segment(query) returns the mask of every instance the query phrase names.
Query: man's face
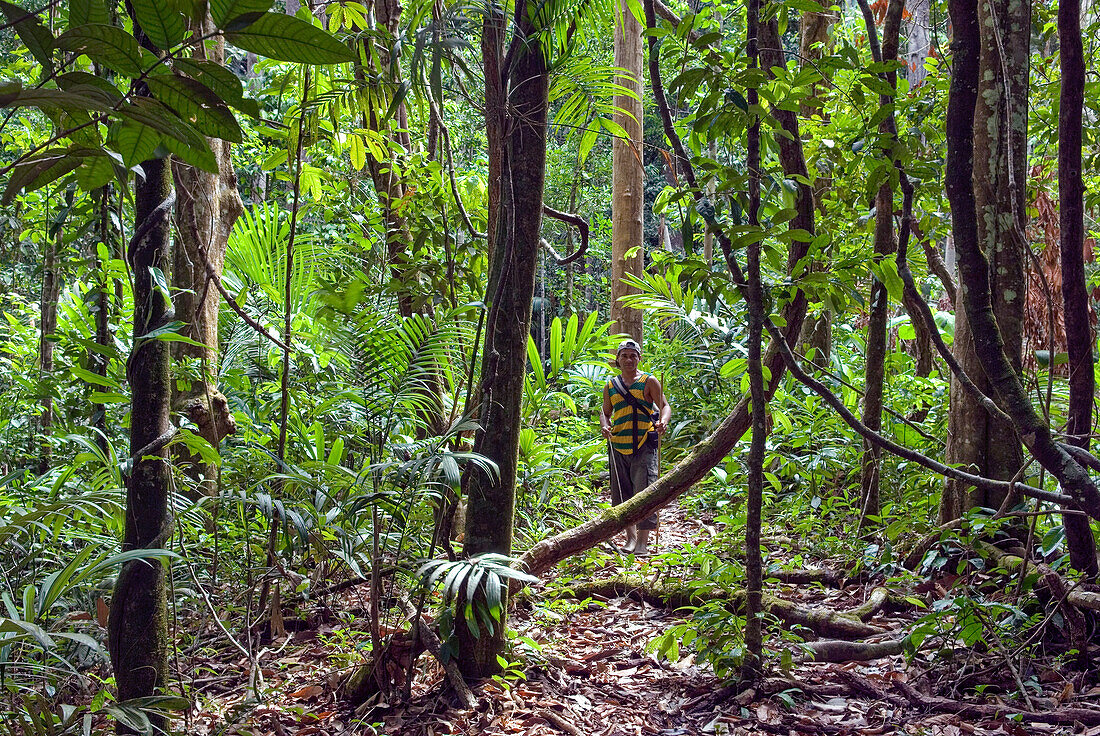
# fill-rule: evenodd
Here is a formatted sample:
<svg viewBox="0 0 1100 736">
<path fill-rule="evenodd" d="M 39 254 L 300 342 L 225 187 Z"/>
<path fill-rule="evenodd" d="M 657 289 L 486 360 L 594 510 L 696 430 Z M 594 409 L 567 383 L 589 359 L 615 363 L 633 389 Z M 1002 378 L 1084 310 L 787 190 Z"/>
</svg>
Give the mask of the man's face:
<svg viewBox="0 0 1100 736">
<path fill-rule="evenodd" d="M 620 368 L 630 371 L 636 370 L 637 367 L 640 360 L 638 353 L 630 349 L 624 349 L 619 353 L 617 358 Z"/>
</svg>

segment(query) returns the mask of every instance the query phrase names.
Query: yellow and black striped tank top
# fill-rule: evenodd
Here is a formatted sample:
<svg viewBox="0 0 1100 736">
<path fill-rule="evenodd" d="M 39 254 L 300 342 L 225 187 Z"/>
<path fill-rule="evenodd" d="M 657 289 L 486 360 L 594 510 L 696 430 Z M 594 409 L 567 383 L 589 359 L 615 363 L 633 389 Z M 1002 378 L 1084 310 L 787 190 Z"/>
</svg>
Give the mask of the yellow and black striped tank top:
<svg viewBox="0 0 1100 736">
<path fill-rule="evenodd" d="M 610 419 L 612 434 L 612 448 L 624 455 L 631 455 L 644 444 L 650 431 L 653 427 L 652 415 L 655 408 L 653 403 L 645 399 L 644 394 L 646 383 L 650 374 L 642 373 L 628 389 L 646 411 L 635 410 L 616 389 L 613 381 L 608 382 L 607 387 L 612 407 Z"/>
</svg>

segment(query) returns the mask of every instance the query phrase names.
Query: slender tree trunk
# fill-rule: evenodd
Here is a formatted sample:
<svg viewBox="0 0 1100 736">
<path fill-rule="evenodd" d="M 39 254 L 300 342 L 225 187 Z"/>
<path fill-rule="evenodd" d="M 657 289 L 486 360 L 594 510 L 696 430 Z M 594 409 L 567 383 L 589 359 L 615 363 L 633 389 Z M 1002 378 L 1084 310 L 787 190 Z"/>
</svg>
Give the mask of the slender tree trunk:
<svg viewBox="0 0 1100 736">
<path fill-rule="evenodd" d="M 58 257 L 63 244 L 62 230 L 59 228 L 55 238 L 47 237 L 45 241 L 45 254 L 40 304 L 39 385 L 41 413 L 39 421 L 40 437 L 38 470 L 40 474 L 47 472 L 52 462 L 52 445 L 50 441 L 54 419 L 54 382 L 53 378 L 54 362 L 54 343 L 53 336 L 56 331 L 58 303 L 60 288 L 60 279 L 58 271 Z"/>
<path fill-rule="evenodd" d="M 862 417 L 863 423 L 875 432 L 880 431 L 885 375 L 886 340 L 889 300 L 886 285 L 874 278 L 871 289 L 870 306 L 865 355 L 865 390 Z M 866 526 L 869 516 L 878 516 L 881 510 L 880 495 L 880 448 L 865 441 L 861 465 L 861 507 L 860 526 Z M 895 250 L 893 226 L 893 191 L 889 185 L 883 185 L 879 189 L 876 199 L 876 230 L 874 244 L 875 260 L 882 262 Z"/>
<path fill-rule="evenodd" d="M 221 297 L 213 284 L 208 269 L 220 278 L 223 270 L 227 243 L 233 227 L 243 208 L 231 159 L 229 141 L 207 139 L 218 165 L 218 175 L 203 171 L 177 160 L 173 162 L 174 183 L 178 196 L 176 204 L 177 246 L 174 251 L 173 281 L 180 286 L 174 297 L 176 314 L 186 325 L 182 334 L 200 343 L 202 347 L 179 342 L 173 344 L 173 357 L 178 361 L 192 360 L 191 373 L 197 375 L 186 389 L 177 390 L 173 398 L 173 408 L 194 422 L 201 436 L 216 449 L 222 439 L 236 431 L 236 425 L 226 397 L 218 389 L 219 361 L 218 320 Z M 218 492 L 218 466 L 180 449 L 180 456 L 202 495 L 216 496 Z M 224 42 L 221 38 L 196 47 L 196 57 L 224 65 Z M 208 18 L 205 23 L 196 25 L 194 32 L 200 36 L 213 30 L 213 22 Z"/>
<path fill-rule="evenodd" d="M 886 285 L 875 278 L 872 285 L 867 333 L 864 404 L 862 422 L 876 433 L 880 430 L 885 378 L 886 337 L 889 299 Z M 864 0 L 859 0 L 875 61 L 894 61 L 898 51 L 900 20 L 903 4 L 900 0 L 892 0 L 888 3 L 881 49 L 875 36 L 876 30 L 869 6 Z M 883 183 L 876 194 L 875 218 L 874 261 L 882 264 L 897 248 L 893 226 L 894 206 L 894 192 L 891 183 Z M 880 449 L 871 443 L 865 441 L 861 472 L 862 501 L 860 523 L 861 527 L 867 524 L 869 516 L 878 516 L 881 510 L 880 493 Z M 891 141 L 895 132 L 892 114 L 883 119 L 878 129 L 884 140 Z M 884 108 L 893 109 L 894 95 L 880 95 L 880 103 Z M 896 75 L 889 74 L 889 84 L 896 90 Z M 888 160 L 890 151 L 887 146 L 884 157 Z"/>
<path fill-rule="evenodd" d="M 170 350 L 168 341 L 138 338 L 168 323 L 174 316 L 169 297 L 154 277 L 165 278 L 169 255 L 169 218 L 172 200 L 171 178 L 167 159 L 156 159 L 143 162 L 144 179 L 139 178 L 135 190 L 135 234 L 127 253 L 134 279 L 134 344 L 128 364 L 128 377 L 132 389 L 130 447 L 134 465 L 127 482 L 127 501 L 122 551 L 162 548 L 168 540 L 171 530 L 168 502 L 171 471 L 164 443 L 156 444 L 170 429 Z M 168 646 L 165 566 L 156 561 L 134 560 L 123 564 L 112 595 L 108 627 L 108 643 L 120 701 L 154 694 L 168 683 Z M 167 725 L 163 717 L 151 717 L 154 727 L 162 729 Z M 120 724 L 119 732 L 129 732 Z"/>
<path fill-rule="evenodd" d="M 636 96 L 616 95 L 613 102 L 622 112 L 615 112 L 615 119 L 629 135 L 629 139 L 615 138 L 612 144 L 612 248 L 611 317 L 614 332 L 627 334 L 641 344 L 643 336 L 641 309 L 625 307 L 620 301 L 621 296 L 637 293 L 637 289 L 626 284 L 623 279 L 627 274 L 640 277 L 643 269 L 643 235 L 644 171 L 642 157 L 642 117 L 641 82 L 643 55 L 641 26 L 624 2 L 617 0 L 615 4 L 615 65 L 626 71 L 617 79 L 621 85 L 634 91 Z"/>
<path fill-rule="evenodd" d="M 1069 442 L 1087 450 L 1090 443 L 1095 384 L 1092 346 L 1093 342 L 1089 321 L 1089 303 L 1084 270 L 1084 189 L 1082 177 L 1082 120 L 1085 75 L 1080 20 L 1080 0 L 1060 0 L 1058 22 L 1062 85 L 1059 110 L 1059 163 L 1058 167 L 1061 270 L 1065 326 L 1069 358 L 1069 404 L 1067 412 L 1067 433 Z M 1076 514 L 1066 514 L 1063 519 L 1073 566 L 1093 579 L 1098 572 L 1095 544 L 1089 520 Z"/>
<path fill-rule="evenodd" d="M 832 27 L 838 19 L 838 13 L 831 10 L 806 10 L 801 17 L 799 55 L 802 68 L 813 67 L 825 72 L 817 63 L 831 47 L 830 35 Z M 832 325 L 832 313 L 823 305 L 821 311 L 808 320 L 799 339 L 800 351 L 807 356 L 813 350 L 813 362 L 828 368 L 831 357 Z M 815 170 L 814 197 L 816 210 L 822 215 L 825 211 L 825 199 L 832 185 L 832 179 L 822 167 Z M 827 117 L 824 108 L 810 104 L 811 99 L 802 104 L 802 117 L 808 120 L 817 115 Z M 816 254 L 813 269 L 818 272 L 827 272 L 830 266 L 829 253 Z M 813 98 L 817 99 L 824 85 L 819 83 L 813 86 Z"/>
<path fill-rule="evenodd" d="M 107 185 L 98 190 L 99 200 L 99 209 L 97 215 L 97 231 L 98 241 L 95 258 L 96 279 L 95 294 L 95 343 L 101 350 L 89 350 L 88 355 L 89 370 L 105 379 L 108 369 L 108 360 L 106 355 L 112 336 L 110 328 L 111 296 L 109 280 L 104 257 L 111 254 L 111 231 L 110 216 L 111 186 Z M 91 424 L 98 430 L 96 441 L 102 451 L 106 454 L 108 448 L 107 405 L 103 403 L 92 404 Z"/>
<path fill-rule="evenodd" d="M 764 478 L 763 471 L 766 435 L 766 417 L 767 401 L 764 384 L 761 353 L 763 322 L 766 316 L 760 266 L 761 242 L 757 240 L 749 244 L 747 255 L 747 283 L 744 290 L 749 318 L 747 368 L 750 380 L 752 436 L 748 459 L 746 511 L 746 596 L 745 655 L 741 671 L 743 681 L 754 681 L 761 675 L 763 662 L 762 601 L 763 566 L 761 549 L 762 503 Z M 752 120 L 746 137 L 749 204 L 748 211 L 749 225 L 759 227 L 761 162 L 760 119 L 756 117 Z M 758 47 L 760 11 L 760 0 L 749 0 L 747 11 L 747 52 L 750 70 L 760 66 Z M 751 110 L 759 105 L 759 90 L 751 86 L 747 91 L 747 100 Z"/>
<path fill-rule="evenodd" d="M 975 119 L 972 156 L 978 245 L 988 258 L 994 314 L 1002 336 L 1007 358 L 1017 375 L 1021 368 L 1023 309 L 1026 286 L 1024 264 L 1026 245 L 1021 236 L 1025 199 L 1028 56 L 1030 33 L 1030 4 L 1019 0 L 980 0 L 979 7 L 981 41 L 979 83 L 973 115 Z M 975 469 L 983 475 L 1002 480 L 1012 479 L 1023 464 L 1022 450 L 1014 428 L 988 416 L 975 399 L 953 380 L 946 461 Z M 955 357 L 983 392 L 990 393 L 992 384 L 985 378 L 969 315 L 961 303 L 956 305 Z M 958 517 L 974 506 L 999 508 L 1006 498 L 947 481 L 941 503 L 940 518 L 942 523 Z M 960 302 L 966 299 L 960 288 Z"/>
<path fill-rule="evenodd" d="M 910 0 L 906 4 L 906 8 L 909 12 L 909 16 L 905 21 L 905 28 L 904 35 L 907 40 L 906 60 L 907 64 L 906 76 L 911 90 L 915 89 L 928 76 L 924 63 L 928 56 L 931 48 L 929 31 L 931 23 L 930 11 L 932 6 L 930 0 Z"/>
<path fill-rule="evenodd" d="M 488 552 L 511 554 L 522 396 L 540 237 L 546 158 L 546 127 L 548 106 L 549 70 L 530 6 L 517 7 L 507 84 L 508 100 L 506 138 L 487 141 L 491 150 L 497 144 L 503 150 L 499 201 L 503 203 L 496 226 L 489 271 L 486 328 L 480 389 L 479 418 L 482 430 L 477 433 L 474 450 L 497 464 L 498 475 L 492 476 L 475 469 L 470 476 L 466 528 L 465 552 L 471 556 Z M 489 633 L 481 629 L 479 637 L 460 616 L 456 623 L 460 668 L 466 677 L 483 677 L 500 669 L 496 657 L 502 652 L 507 603 L 505 594 L 498 624 Z M 484 604 L 483 590 L 472 601 L 475 606 Z M 486 75 L 500 59 L 486 60 Z M 491 12 L 486 15 L 486 25 L 495 23 L 496 16 Z M 503 113 L 487 106 L 486 117 Z"/>
</svg>

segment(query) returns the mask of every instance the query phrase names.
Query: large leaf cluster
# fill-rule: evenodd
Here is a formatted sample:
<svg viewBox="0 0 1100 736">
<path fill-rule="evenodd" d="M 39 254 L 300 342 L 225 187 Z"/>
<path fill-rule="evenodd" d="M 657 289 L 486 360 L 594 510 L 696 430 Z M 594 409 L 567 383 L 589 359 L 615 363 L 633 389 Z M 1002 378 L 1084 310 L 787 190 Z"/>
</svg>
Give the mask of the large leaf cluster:
<svg viewBox="0 0 1100 736">
<path fill-rule="evenodd" d="M 35 13 L 10 2 L 0 2 L 0 10 L 38 66 L 40 81 L 30 86 L 22 80 L 0 80 L 0 106 L 13 109 L 35 108 L 52 122 L 56 134 L 43 144 L 24 151 L 2 173 L 11 173 L 2 200 L 7 205 L 19 191 L 32 191 L 71 174 L 83 189 L 92 190 L 116 178 L 123 180 L 145 160 L 172 154 L 188 164 L 217 173 L 217 163 L 207 138 L 241 142 L 242 132 L 234 111 L 258 118 L 259 105 L 245 96 L 241 81 L 224 66 L 201 58 L 205 40 L 218 36 L 240 48 L 271 59 L 309 64 L 328 64 L 355 61 L 355 55 L 341 40 L 301 18 L 269 12 L 270 0 L 218 0 L 210 4 L 208 19 L 206 5 L 138 0 L 132 3 L 133 32 L 114 24 L 103 0 L 77 0 L 71 3 L 66 28 L 56 36 Z"/>
</svg>

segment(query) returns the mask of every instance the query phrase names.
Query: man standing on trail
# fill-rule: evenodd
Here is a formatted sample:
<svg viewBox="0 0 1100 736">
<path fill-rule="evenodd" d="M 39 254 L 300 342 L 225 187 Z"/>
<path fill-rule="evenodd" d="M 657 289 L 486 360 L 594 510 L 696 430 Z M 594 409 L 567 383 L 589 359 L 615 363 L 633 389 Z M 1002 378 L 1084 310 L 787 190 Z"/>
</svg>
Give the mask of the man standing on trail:
<svg viewBox="0 0 1100 736">
<path fill-rule="evenodd" d="M 636 341 L 627 339 L 619 345 L 614 366 L 620 369 L 620 375 L 608 381 L 604 388 L 602 412 L 600 418 L 603 435 L 607 438 L 612 449 L 611 490 L 613 505 L 620 505 L 656 481 L 658 474 L 658 437 L 665 432 L 671 417 L 671 408 L 666 399 L 660 382 L 652 375 L 638 371 L 642 348 Z M 657 528 L 658 519 L 656 511 L 636 526 L 627 527 L 627 542 L 622 551 L 637 555 L 649 555 L 649 533 Z"/>
</svg>

